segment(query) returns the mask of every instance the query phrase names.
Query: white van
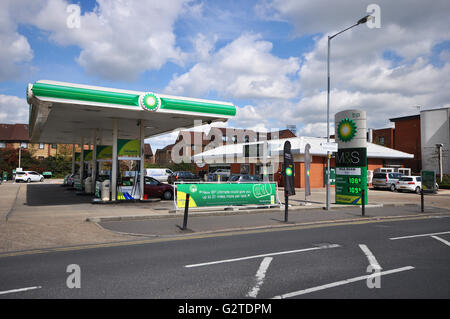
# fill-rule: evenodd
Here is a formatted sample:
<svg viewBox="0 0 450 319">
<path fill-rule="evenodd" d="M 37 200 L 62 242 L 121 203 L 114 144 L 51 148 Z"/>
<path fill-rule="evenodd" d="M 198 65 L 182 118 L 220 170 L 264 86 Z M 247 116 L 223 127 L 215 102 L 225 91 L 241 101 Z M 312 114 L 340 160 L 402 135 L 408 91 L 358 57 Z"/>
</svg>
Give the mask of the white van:
<svg viewBox="0 0 450 319">
<path fill-rule="evenodd" d="M 148 168 L 150 169 L 145 169 L 145 175 L 153 178 L 161 182 L 167 182 L 168 176 L 174 173 L 169 169 L 167 168 Z"/>
</svg>

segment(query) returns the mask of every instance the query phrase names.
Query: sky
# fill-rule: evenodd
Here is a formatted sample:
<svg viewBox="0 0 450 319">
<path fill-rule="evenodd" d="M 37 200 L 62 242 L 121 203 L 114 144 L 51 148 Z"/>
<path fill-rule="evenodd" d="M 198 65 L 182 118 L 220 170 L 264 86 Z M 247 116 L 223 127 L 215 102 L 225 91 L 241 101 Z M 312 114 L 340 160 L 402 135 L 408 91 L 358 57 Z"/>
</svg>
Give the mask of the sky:
<svg viewBox="0 0 450 319">
<path fill-rule="evenodd" d="M 28 107 L 25 97 L 27 84 L 40 80 L 51 80 L 234 102 L 237 108 L 237 116 L 223 125 L 230 127 L 266 130 L 283 129 L 290 124 L 296 125 L 298 134 L 305 136 L 326 136 L 327 50 L 327 37 L 355 24 L 361 17 L 371 13 L 375 18 L 366 24 L 359 25 L 333 38 L 331 42 L 331 87 L 330 102 L 331 124 L 335 113 L 347 109 L 361 109 L 367 111 L 367 124 L 369 128 L 393 127 L 390 118 L 417 114 L 421 109 L 450 107 L 450 2 L 446 0 L 369 0 L 328 0 L 257 0 L 253 1 L 203 0 L 1 0 L 0 6 L 0 123 L 28 123 Z M 177 132 L 147 139 L 154 151 L 174 142 Z"/>
</svg>

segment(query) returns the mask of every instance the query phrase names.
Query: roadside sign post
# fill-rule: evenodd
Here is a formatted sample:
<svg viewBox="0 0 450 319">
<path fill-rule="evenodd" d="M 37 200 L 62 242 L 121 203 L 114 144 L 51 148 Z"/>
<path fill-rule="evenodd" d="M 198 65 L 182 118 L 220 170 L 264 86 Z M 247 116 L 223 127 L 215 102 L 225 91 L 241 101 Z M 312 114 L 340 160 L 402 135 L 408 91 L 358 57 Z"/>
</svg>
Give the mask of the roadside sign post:
<svg viewBox="0 0 450 319">
<path fill-rule="evenodd" d="M 436 176 L 435 171 L 431 171 L 423 170 L 421 172 L 421 185 L 422 185 L 421 189 L 422 189 L 426 192 L 434 192 L 436 188 Z"/>
<path fill-rule="evenodd" d="M 364 218 L 365 214 L 365 191 L 366 190 L 362 189 L 362 206 L 361 204 L 362 211 L 362 215 Z"/>
<path fill-rule="evenodd" d="M 288 223 L 288 196 L 295 195 L 294 172 L 294 166 L 293 159 L 291 151 L 291 145 L 289 141 L 284 142 L 283 158 L 284 162 L 283 163 L 283 173 L 285 181 L 284 185 L 285 189 L 285 222 Z"/>
<path fill-rule="evenodd" d="M 186 230 L 187 228 L 188 213 L 189 205 L 190 194 L 188 193 L 186 194 L 185 207 L 184 212 L 183 225 L 182 230 Z"/>
<path fill-rule="evenodd" d="M 289 199 L 288 194 L 288 193 L 289 192 L 285 191 L 285 211 L 284 222 L 287 223 L 288 221 L 288 197 Z"/>
<path fill-rule="evenodd" d="M 432 193 L 436 191 L 436 175 L 435 171 L 431 171 L 423 170 L 421 172 L 421 188 L 420 192 L 421 196 L 421 211 L 423 214 L 424 210 L 424 193 Z"/>
<path fill-rule="evenodd" d="M 424 191 L 422 187 L 420 192 L 421 194 L 421 211 L 423 214 L 424 210 Z"/>
<path fill-rule="evenodd" d="M 307 200 L 307 196 L 310 196 L 311 194 L 310 183 L 310 166 L 311 160 L 310 149 L 311 147 L 309 143 L 305 145 L 305 160 L 304 158 L 305 166 L 305 203 Z"/>
</svg>

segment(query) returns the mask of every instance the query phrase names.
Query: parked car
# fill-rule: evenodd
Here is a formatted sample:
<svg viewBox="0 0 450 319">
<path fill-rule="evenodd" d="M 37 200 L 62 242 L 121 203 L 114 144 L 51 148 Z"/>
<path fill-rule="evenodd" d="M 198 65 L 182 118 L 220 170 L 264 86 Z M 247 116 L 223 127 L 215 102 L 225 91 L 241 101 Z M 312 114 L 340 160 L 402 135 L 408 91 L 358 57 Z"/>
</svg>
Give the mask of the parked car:
<svg viewBox="0 0 450 319">
<path fill-rule="evenodd" d="M 164 199 L 165 200 L 169 200 L 173 199 L 174 190 L 172 186 L 164 183 L 159 182 L 159 181 L 154 178 L 146 176 L 144 179 L 144 193 L 147 197 L 160 198 Z"/>
<path fill-rule="evenodd" d="M 200 181 L 200 177 L 190 172 L 186 171 L 176 171 L 168 177 L 168 182 L 169 184 L 173 184 L 175 182 L 196 182 Z"/>
<path fill-rule="evenodd" d="M 30 183 L 29 182 L 39 181 L 42 182 L 44 181 L 44 176 L 34 171 L 18 171 L 17 173 L 16 171 L 15 182 L 19 182 L 21 181 Z"/>
<path fill-rule="evenodd" d="M 242 174 L 235 174 L 230 177 L 229 181 L 234 182 L 244 183 L 247 182 L 256 182 L 261 181 L 261 179 L 260 177 L 256 175 Z"/>
<path fill-rule="evenodd" d="M 421 190 L 422 186 L 421 181 L 421 176 L 402 176 L 396 184 L 396 188 L 398 192 L 406 191 L 410 191 L 415 192 L 419 194 Z"/>
<path fill-rule="evenodd" d="M 145 175 L 151 177 L 152 177 L 161 182 L 167 182 L 168 178 L 171 174 L 173 174 L 172 170 L 171 170 L 167 168 L 151 168 L 145 170 Z"/>
<path fill-rule="evenodd" d="M 212 173 L 212 178 L 214 181 L 218 180 L 218 176 L 220 176 L 220 180 L 223 181 L 225 181 L 229 179 L 231 174 L 229 169 L 218 169 Z"/>
<path fill-rule="evenodd" d="M 396 185 L 399 180 L 403 175 L 404 174 L 392 172 L 388 173 L 386 172 L 384 173 L 375 173 L 373 176 L 372 180 L 372 184 L 375 189 L 382 188 L 386 188 L 392 190 L 390 191 L 395 191 L 396 189 Z"/>
</svg>

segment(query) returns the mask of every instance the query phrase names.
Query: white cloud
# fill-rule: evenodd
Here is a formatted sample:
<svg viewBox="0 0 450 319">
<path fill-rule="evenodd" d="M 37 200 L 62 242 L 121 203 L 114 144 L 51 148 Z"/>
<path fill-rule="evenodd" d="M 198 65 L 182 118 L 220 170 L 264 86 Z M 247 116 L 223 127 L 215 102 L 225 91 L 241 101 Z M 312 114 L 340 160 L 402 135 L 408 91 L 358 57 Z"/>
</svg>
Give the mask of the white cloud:
<svg viewBox="0 0 450 319">
<path fill-rule="evenodd" d="M 450 40 L 450 21 L 447 16 L 450 8 L 449 1 L 438 0 L 429 6 L 418 0 L 404 1 L 382 1 L 376 1 L 381 8 L 381 29 L 371 29 L 361 25 L 341 34 L 331 41 L 331 78 L 330 119 L 333 124 L 335 112 L 350 108 L 360 108 L 368 112 L 368 126 L 378 128 L 391 125 L 389 118 L 405 115 L 418 114 L 417 106 L 424 108 L 450 106 L 450 84 L 447 77 L 450 72 L 450 63 L 447 50 L 440 54 L 441 66 L 434 66 L 431 62 L 434 45 Z M 327 36 L 335 33 L 356 22 L 356 20 L 365 15 L 367 6 L 371 2 L 357 2 L 346 0 L 337 2 L 321 1 L 275 0 L 260 2 L 256 7 L 257 13 L 265 19 L 283 21 L 294 25 L 296 36 L 316 34 L 314 50 L 303 55 L 303 60 L 299 74 L 301 89 L 301 99 L 278 105 L 277 121 L 287 123 L 294 122 L 301 126 L 300 134 L 326 135 L 326 106 Z M 273 110 L 267 103 L 257 102 L 255 106 L 259 113 L 272 114 Z M 392 53 L 397 59 L 392 61 L 385 58 L 386 51 Z"/>
<path fill-rule="evenodd" d="M 93 11 L 86 12 L 80 16 L 80 27 L 69 27 L 68 22 L 71 13 L 67 11 L 68 2 L 64 0 L 48 0 L 32 21 L 39 28 L 50 32 L 49 38 L 59 44 L 64 45 L 75 45 L 81 48 L 81 54 L 75 59 L 89 73 L 95 76 L 115 80 L 135 80 L 143 71 L 159 69 L 167 62 L 182 64 L 186 56 L 176 45 L 176 38 L 174 32 L 174 23 L 180 14 L 186 12 L 187 0 L 168 0 L 164 1 L 154 0 L 141 1 L 125 0 L 118 1 L 108 0 L 97 0 L 97 5 Z"/>
<path fill-rule="evenodd" d="M 280 98 L 285 99 L 297 96 L 299 89 L 295 81 L 291 81 L 290 77 L 295 76 L 299 68 L 299 60 L 294 57 L 283 59 L 271 54 L 272 43 L 262 40 L 260 35 L 244 34 L 216 52 L 210 53 L 210 47 L 203 51 L 203 59 L 192 67 L 189 71 L 181 75 L 175 75 L 165 90 L 170 93 L 177 94 L 203 95 L 209 92 L 216 92 L 224 96 L 239 98 Z"/>
<path fill-rule="evenodd" d="M 6 95 L 0 94 L 0 122 L 9 124 L 22 123 L 28 123 L 29 111 L 29 107 L 25 99 L 16 96 Z"/>
<path fill-rule="evenodd" d="M 23 67 L 28 67 L 27 63 L 31 61 L 34 54 L 27 39 L 22 35 L 17 32 L 17 24 L 22 18 L 18 6 L 22 3 L 11 1 L 6 1 L 2 3 L 2 10 L 0 10 L 0 43 L 2 44 L 0 47 L 0 59 L 1 63 L 0 72 L 0 81 L 15 80 L 20 77 Z"/>
</svg>

